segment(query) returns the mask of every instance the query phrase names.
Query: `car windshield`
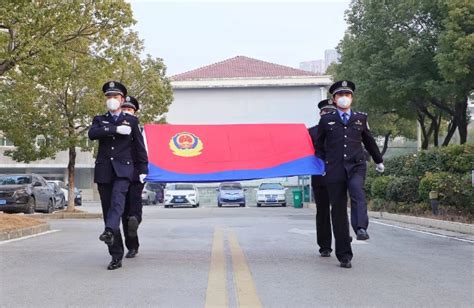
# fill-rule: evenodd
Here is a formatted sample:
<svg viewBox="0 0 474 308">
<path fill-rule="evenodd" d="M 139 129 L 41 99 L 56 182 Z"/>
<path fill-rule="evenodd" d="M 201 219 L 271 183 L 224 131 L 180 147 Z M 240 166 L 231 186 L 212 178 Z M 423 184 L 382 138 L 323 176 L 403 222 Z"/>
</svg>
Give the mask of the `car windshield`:
<svg viewBox="0 0 474 308">
<path fill-rule="evenodd" d="M 168 188 L 166 189 L 171 190 L 192 190 L 194 189 L 193 185 L 189 184 L 172 184 L 166 187 Z"/>
<path fill-rule="evenodd" d="M 221 185 L 220 189 L 223 190 L 241 190 L 242 188 L 243 187 L 239 184 L 225 184 Z"/>
<path fill-rule="evenodd" d="M 151 189 L 160 189 L 162 186 L 162 184 L 160 183 L 147 183 L 147 187 Z"/>
<path fill-rule="evenodd" d="M 259 189 L 262 190 L 283 190 L 284 188 L 281 184 L 275 183 L 263 183 L 265 184 L 261 184 Z"/>
<path fill-rule="evenodd" d="M 0 176 L 0 185 L 14 185 L 31 184 L 32 178 L 31 180 L 31 176 L 22 175 L 18 175 L 16 176 Z"/>
</svg>

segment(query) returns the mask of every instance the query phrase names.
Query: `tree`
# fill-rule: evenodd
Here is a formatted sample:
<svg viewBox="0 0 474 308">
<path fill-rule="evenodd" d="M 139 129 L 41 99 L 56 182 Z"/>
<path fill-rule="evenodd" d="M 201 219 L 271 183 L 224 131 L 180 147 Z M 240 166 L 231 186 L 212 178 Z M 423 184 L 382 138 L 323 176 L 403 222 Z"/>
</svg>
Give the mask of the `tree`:
<svg viewBox="0 0 474 308">
<path fill-rule="evenodd" d="M 40 62 L 43 58 L 57 49 L 67 47 L 76 40 L 84 38 L 97 44 L 93 51 L 97 52 L 107 44 L 111 45 L 123 36 L 124 29 L 133 22 L 130 4 L 122 0 L 114 1 L 112 6 L 109 1 L 69 1 L 51 0 L 47 1 L 3 0 L 0 9 L 0 77 L 18 65 L 33 65 Z"/>
<path fill-rule="evenodd" d="M 87 131 L 94 115 L 105 112 L 104 97 L 100 87 L 108 80 L 118 80 L 122 71 L 131 80 L 136 77 L 136 86 L 146 102 L 142 112 L 144 119 L 152 119 L 166 112 L 172 97 L 170 82 L 165 76 L 165 66 L 161 60 L 149 58 L 141 61 L 139 57 L 142 47 L 135 33 L 123 30 L 130 25 L 126 20 L 132 20 L 130 15 L 125 21 L 110 26 L 122 29 L 120 39 L 109 45 L 83 38 L 77 39 L 67 45 L 51 50 L 46 54 L 36 55 L 36 62 L 29 65 L 21 65 L 4 76 L 0 91 L 0 116 L 2 120 L 0 128 L 4 135 L 15 144 L 15 149 L 5 152 L 15 160 L 27 162 L 48 157 L 54 157 L 57 152 L 65 150 L 69 151 L 68 173 L 69 195 L 73 196 L 76 152 L 78 148 L 85 151 L 93 151 L 96 144 L 87 140 Z M 68 198 L 68 211 L 74 210 L 74 198 Z M 38 137 L 44 138 L 44 142 L 38 145 L 36 141 Z"/>
<path fill-rule="evenodd" d="M 420 124 L 424 138 L 423 146 L 428 147 L 429 138 L 433 138 L 433 145 L 438 146 L 439 132 L 445 121 L 449 119 L 448 133 L 442 145 L 448 144 L 456 128 L 464 129 L 468 123 L 459 119 L 466 114 L 466 107 L 456 105 L 455 98 L 459 92 L 459 86 L 442 75 L 436 59 L 439 48 L 439 39 L 444 32 L 443 22 L 448 14 L 443 0 L 433 1 L 426 0 L 418 1 L 405 0 L 397 1 L 384 1 L 354 0 L 347 14 L 349 26 L 348 31 L 338 47 L 341 54 L 341 64 L 335 67 L 337 79 L 345 78 L 354 80 L 358 87 L 357 93 L 358 101 L 363 103 L 367 109 L 372 109 L 377 116 L 393 110 L 403 119 L 416 119 Z"/>
</svg>

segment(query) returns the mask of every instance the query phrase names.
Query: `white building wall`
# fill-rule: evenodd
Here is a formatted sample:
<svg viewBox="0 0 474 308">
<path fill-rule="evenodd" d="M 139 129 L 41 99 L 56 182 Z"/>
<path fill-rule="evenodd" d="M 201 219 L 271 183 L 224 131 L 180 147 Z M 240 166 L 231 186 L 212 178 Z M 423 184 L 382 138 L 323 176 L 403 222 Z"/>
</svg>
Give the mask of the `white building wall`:
<svg viewBox="0 0 474 308">
<path fill-rule="evenodd" d="M 174 100 L 169 109 L 166 120 L 171 124 L 244 124 L 267 123 L 303 123 L 308 127 L 315 125 L 319 120 L 319 115 L 317 104 L 326 93 L 326 88 L 318 86 L 301 86 L 297 87 L 274 87 L 230 88 L 184 89 L 174 89 Z"/>
</svg>

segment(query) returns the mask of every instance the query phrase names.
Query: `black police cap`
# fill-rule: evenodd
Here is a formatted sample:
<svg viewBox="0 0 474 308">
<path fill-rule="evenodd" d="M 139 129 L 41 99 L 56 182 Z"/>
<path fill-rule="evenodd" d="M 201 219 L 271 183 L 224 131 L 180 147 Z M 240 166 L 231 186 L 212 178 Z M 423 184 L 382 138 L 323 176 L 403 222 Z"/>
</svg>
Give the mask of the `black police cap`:
<svg viewBox="0 0 474 308">
<path fill-rule="evenodd" d="M 324 100 L 323 100 L 318 103 L 318 107 L 320 110 L 325 109 L 336 109 L 336 108 L 330 99 L 326 99 Z"/>
<path fill-rule="evenodd" d="M 132 108 L 136 111 L 140 110 L 139 109 L 139 105 L 138 101 L 135 97 L 131 96 L 126 96 L 125 100 L 121 107 L 125 107 Z"/>
<path fill-rule="evenodd" d="M 348 80 L 341 80 L 343 81 L 338 81 L 332 84 L 330 88 L 329 89 L 330 94 L 333 95 L 340 92 L 346 92 L 353 93 L 355 90 L 355 84 L 352 82 Z"/>
<path fill-rule="evenodd" d="M 125 86 L 119 82 L 117 81 L 111 81 L 107 82 L 103 85 L 102 90 L 105 95 L 114 94 L 119 94 L 123 96 L 124 98 L 127 94 L 127 90 Z"/>
</svg>

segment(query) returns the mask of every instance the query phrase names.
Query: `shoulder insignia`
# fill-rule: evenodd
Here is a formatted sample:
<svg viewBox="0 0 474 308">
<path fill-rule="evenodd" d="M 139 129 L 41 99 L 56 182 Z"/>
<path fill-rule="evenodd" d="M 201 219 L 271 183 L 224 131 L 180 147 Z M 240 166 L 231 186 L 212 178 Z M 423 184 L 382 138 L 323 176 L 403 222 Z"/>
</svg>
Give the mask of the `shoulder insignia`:
<svg viewBox="0 0 474 308">
<path fill-rule="evenodd" d="M 104 121 L 103 119 L 102 123 L 105 124 L 110 124 L 110 122 L 108 121 Z"/>
</svg>

